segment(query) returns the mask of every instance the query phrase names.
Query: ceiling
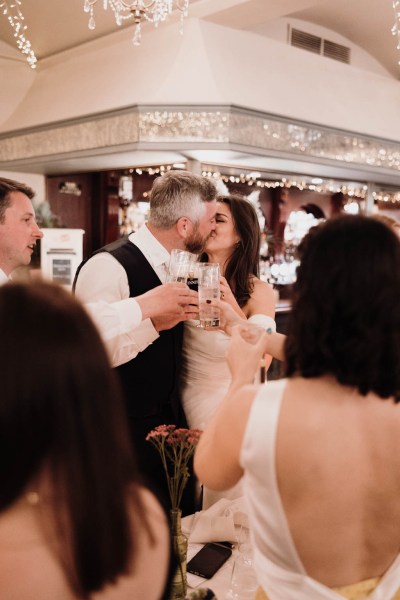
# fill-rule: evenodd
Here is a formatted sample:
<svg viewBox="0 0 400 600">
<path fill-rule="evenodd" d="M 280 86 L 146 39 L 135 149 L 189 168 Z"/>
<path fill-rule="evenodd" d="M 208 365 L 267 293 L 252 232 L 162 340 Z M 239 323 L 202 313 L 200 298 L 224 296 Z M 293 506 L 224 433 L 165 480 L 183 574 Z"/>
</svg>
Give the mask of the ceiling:
<svg viewBox="0 0 400 600">
<path fill-rule="evenodd" d="M 400 79 L 400 67 L 398 63 L 400 52 L 396 50 L 396 38 L 391 35 L 391 29 L 394 23 L 394 12 L 391 0 L 190 0 L 189 16 L 202 19 L 233 28 L 253 30 L 260 34 L 275 19 L 282 17 L 300 19 L 332 30 L 347 38 L 373 56 L 396 79 Z M 110 9 L 103 11 L 102 0 L 97 0 L 95 7 L 96 30 L 90 31 L 87 26 L 89 16 L 83 12 L 83 0 L 21 0 L 21 9 L 24 15 L 27 28 L 26 34 L 39 61 L 50 56 L 100 37 L 108 36 L 118 29 Z M 6 18 L 0 15 L 0 40 L 15 48 L 15 42 L 12 29 Z M 122 27 L 132 27 L 132 21 L 126 21 Z M 171 18 L 179 18 L 176 14 Z M 128 3 L 134 0 L 124 0 Z"/>
<path fill-rule="evenodd" d="M 368 52 L 395 79 L 400 80 L 400 52 L 396 48 L 397 39 L 390 34 L 395 19 L 391 0 L 190 0 L 189 16 L 235 29 L 249 30 L 261 35 L 271 35 L 271 23 L 278 18 L 297 19 L 332 30 Z M 85 53 L 85 44 L 96 39 L 114 35 L 120 29 L 116 24 L 111 10 L 103 11 L 103 0 L 97 0 L 95 7 L 96 30 L 88 30 L 88 15 L 83 12 L 83 0 L 21 0 L 21 7 L 27 27 L 26 35 L 39 61 L 38 71 L 43 60 L 80 45 L 80 51 Z M 20 164 L 14 170 L 51 174 L 126 167 L 132 164 L 132 154 L 94 154 L 90 157 L 73 157 L 29 165 Z M 294 173 L 312 172 L 314 176 L 333 177 L 344 177 L 340 168 L 320 163 L 312 164 L 270 159 L 267 168 L 272 171 L 283 170 Z M 234 170 L 240 167 L 258 169 L 267 164 L 265 158 L 234 152 L 225 152 L 222 157 L 218 151 L 207 151 L 207 162 L 228 166 Z M 182 153 L 136 152 L 135 165 L 171 163 L 193 160 L 202 161 L 201 151 Z M 9 46 L 17 60 L 25 60 L 22 56 L 15 54 L 15 42 L 13 31 L 5 17 L 0 14 L 0 40 Z M 357 169 L 348 169 L 348 177 L 364 181 L 373 180 L 374 175 Z M 398 180 L 398 175 L 386 178 L 387 183 L 395 184 Z M 143 46 L 145 42 L 146 27 L 153 27 L 146 23 L 143 29 Z M 128 21 L 121 26 L 133 28 L 132 22 Z M 175 12 L 169 19 L 176 21 L 179 17 Z M 135 0 L 124 0 L 128 3 Z"/>
</svg>

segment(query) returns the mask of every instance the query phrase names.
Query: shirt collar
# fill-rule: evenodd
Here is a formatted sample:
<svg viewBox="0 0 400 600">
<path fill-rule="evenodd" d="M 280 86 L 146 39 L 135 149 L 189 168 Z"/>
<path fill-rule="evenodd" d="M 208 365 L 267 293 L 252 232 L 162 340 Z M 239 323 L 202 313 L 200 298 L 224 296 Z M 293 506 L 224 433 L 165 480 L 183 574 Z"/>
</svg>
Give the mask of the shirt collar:
<svg viewBox="0 0 400 600">
<path fill-rule="evenodd" d="M 146 225 L 142 225 L 139 230 L 129 235 L 128 239 L 138 247 L 149 261 L 151 265 L 155 268 L 165 264 L 168 265 L 170 257 L 170 254 L 167 250 L 155 237 L 150 231 Z"/>
</svg>

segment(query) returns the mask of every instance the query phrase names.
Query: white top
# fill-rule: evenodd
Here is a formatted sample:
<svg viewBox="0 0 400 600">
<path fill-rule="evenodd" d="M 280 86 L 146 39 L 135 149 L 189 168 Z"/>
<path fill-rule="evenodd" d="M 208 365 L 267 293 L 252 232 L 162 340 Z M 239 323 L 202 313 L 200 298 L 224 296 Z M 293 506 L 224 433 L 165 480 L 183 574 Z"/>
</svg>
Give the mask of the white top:
<svg viewBox="0 0 400 600">
<path fill-rule="evenodd" d="M 108 252 L 102 252 L 90 258 L 81 269 L 76 286 L 76 294 L 87 306 L 89 312 L 98 327 L 107 348 L 112 363 L 114 367 L 128 362 L 144 350 L 159 336 L 150 319 L 142 320 L 141 310 L 135 299 L 129 297 L 130 292 L 126 271 L 118 261 Z M 169 253 L 150 232 L 144 224 L 138 231 L 130 235 L 128 239 L 138 247 L 151 265 L 162 282 L 165 278 L 165 266 L 169 261 Z"/>
<path fill-rule="evenodd" d="M 267 594 L 270 600 L 343 600 L 343 596 L 307 575 L 294 544 L 278 490 L 275 455 L 276 435 L 282 399 L 287 380 L 281 379 L 260 387 L 252 405 L 241 451 L 241 465 L 245 472 L 242 478 L 254 548 L 254 567 L 259 583 Z M 368 596 L 368 600 L 386 600 L 393 597 L 400 585 L 400 555 L 398 555 L 373 592 Z"/>
<path fill-rule="evenodd" d="M 1 285 L 10 281 L 8 277 L 0 267 L 0 285 Z"/>
</svg>

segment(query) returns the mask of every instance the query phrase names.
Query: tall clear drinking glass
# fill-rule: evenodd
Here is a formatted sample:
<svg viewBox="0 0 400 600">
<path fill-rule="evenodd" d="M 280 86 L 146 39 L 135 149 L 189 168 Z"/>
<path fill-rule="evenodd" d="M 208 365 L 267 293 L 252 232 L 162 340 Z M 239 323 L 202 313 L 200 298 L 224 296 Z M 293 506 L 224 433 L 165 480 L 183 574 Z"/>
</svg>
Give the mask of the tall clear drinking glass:
<svg viewBox="0 0 400 600">
<path fill-rule="evenodd" d="M 257 579 L 254 571 L 252 565 L 244 561 L 241 556 L 238 556 L 235 561 L 233 567 L 230 585 L 230 588 L 226 595 L 226 600 L 254 600 L 257 591 L 258 585 Z"/>
<path fill-rule="evenodd" d="M 197 292 L 198 290 L 199 270 L 200 266 L 207 263 L 198 262 L 198 255 L 191 255 L 194 257 L 190 264 L 189 270 L 187 278 L 187 284 L 189 288 Z"/>
<path fill-rule="evenodd" d="M 191 265 L 197 260 L 197 256 L 187 251 L 179 249 L 172 249 L 170 256 L 169 268 L 168 266 L 167 282 L 182 282 L 186 283 L 191 269 Z"/>
<path fill-rule="evenodd" d="M 220 309 L 216 304 L 220 295 L 220 270 L 218 264 L 210 263 L 200 263 L 198 270 L 198 285 L 199 307 L 199 313 L 200 327 L 207 329 L 214 329 L 220 327 Z"/>
</svg>

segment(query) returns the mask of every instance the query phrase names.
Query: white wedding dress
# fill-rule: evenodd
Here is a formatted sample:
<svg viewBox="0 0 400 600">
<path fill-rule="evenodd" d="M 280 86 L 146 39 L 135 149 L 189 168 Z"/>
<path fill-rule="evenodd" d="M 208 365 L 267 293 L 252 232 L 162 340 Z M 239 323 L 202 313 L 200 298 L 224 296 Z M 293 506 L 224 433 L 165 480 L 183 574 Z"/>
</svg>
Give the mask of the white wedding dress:
<svg viewBox="0 0 400 600">
<path fill-rule="evenodd" d="M 231 381 L 231 375 L 226 359 L 226 352 L 231 338 L 220 330 L 205 330 L 197 326 L 199 321 L 187 321 L 184 325 L 184 333 L 182 357 L 181 393 L 183 407 L 189 427 L 204 430 L 227 392 Z M 235 499 L 242 495 L 241 481 L 232 488 L 223 492 L 216 492 L 203 488 L 203 508 L 206 508 L 221 498 Z M 275 329 L 275 321 L 270 317 L 258 314 L 249 318 L 248 322 Z"/>
<path fill-rule="evenodd" d="M 207 426 L 217 407 L 228 390 L 231 378 L 226 358 L 226 352 L 230 338 L 223 332 L 219 330 L 205 330 L 197 326 L 198 321 L 187 321 L 184 326 L 183 355 L 181 389 L 181 396 L 186 418 L 190 427 L 203 430 Z"/>
</svg>

